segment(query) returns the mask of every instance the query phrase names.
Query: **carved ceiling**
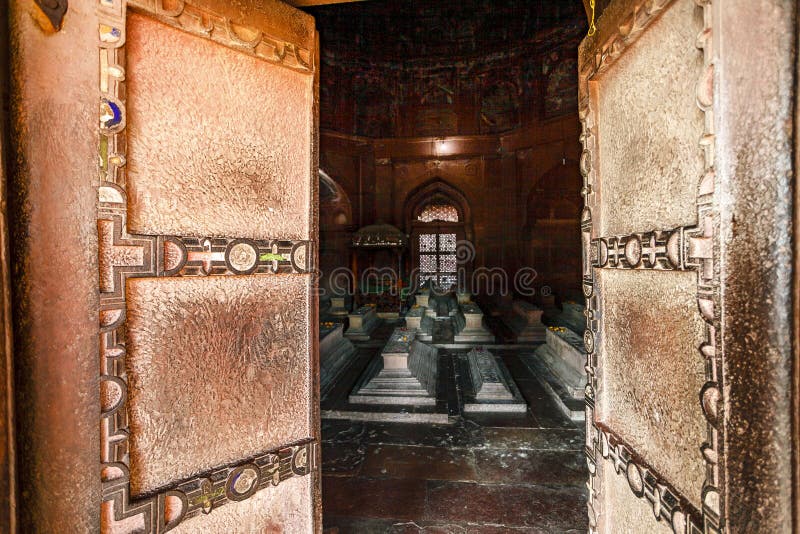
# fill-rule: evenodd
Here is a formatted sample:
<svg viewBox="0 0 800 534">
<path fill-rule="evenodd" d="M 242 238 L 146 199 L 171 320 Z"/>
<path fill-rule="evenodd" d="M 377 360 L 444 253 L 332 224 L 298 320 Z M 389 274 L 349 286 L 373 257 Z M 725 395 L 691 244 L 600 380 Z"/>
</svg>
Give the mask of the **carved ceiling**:
<svg viewBox="0 0 800 534">
<path fill-rule="evenodd" d="M 321 120 L 322 128 L 369 137 L 401 137 L 487 134 L 512 131 L 535 120 L 574 112 L 577 108 L 577 47 L 589 27 L 583 5 L 579 0 L 509 0 L 502 2 L 487 0 L 373 0 L 329 6 L 318 6 L 306 10 L 314 16 L 321 36 Z"/>
</svg>

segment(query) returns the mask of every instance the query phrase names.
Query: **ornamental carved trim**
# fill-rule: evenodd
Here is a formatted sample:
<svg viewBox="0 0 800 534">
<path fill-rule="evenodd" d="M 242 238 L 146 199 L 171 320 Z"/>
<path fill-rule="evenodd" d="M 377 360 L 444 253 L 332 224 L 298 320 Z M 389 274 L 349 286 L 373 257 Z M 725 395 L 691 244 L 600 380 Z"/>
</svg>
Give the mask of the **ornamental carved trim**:
<svg viewBox="0 0 800 534">
<path fill-rule="evenodd" d="M 161 21 L 184 31 L 210 39 L 223 45 L 273 63 L 304 72 L 314 72 L 315 59 L 313 50 L 299 46 L 251 26 L 237 22 L 223 15 L 184 0 L 127 0 L 130 7 L 137 10 L 146 12 Z"/>
<path fill-rule="evenodd" d="M 127 232 L 125 77 L 124 59 L 126 0 L 97 0 L 99 67 L 99 160 L 97 225 L 98 237 L 99 291 L 101 474 L 102 491 L 101 518 L 104 531 L 134 531 L 158 534 L 169 531 L 184 520 L 203 513 L 207 514 L 225 503 L 243 501 L 257 492 L 276 486 L 289 478 L 309 475 L 318 467 L 318 443 L 312 439 L 289 444 L 173 484 L 154 493 L 137 498 L 130 494 L 129 416 L 127 411 L 128 385 L 126 370 L 126 311 L 125 280 L 132 277 L 161 277 L 296 274 L 313 273 L 313 243 L 309 241 L 261 240 L 237 238 L 134 235 Z M 130 2 L 182 29 L 251 53 L 261 58 L 299 70 L 312 70 L 309 52 L 285 43 L 278 43 L 260 32 L 246 42 L 242 37 L 249 30 L 177 0 L 174 9 L 167 10 L 162 0 Z"/>
<path fill-rule="evenodd" d="M 699 527 L 702 523 L 702 514 L 651 467 L 642 458 L 638 457 L 633 449 L 606 427 L 602 425 L 596 425 L 599 444 L 596 451 L 600 457 L 609 462 L 617 474 L 625 477 L 632 492 L 638 497 L 647 501 L 651 507 L 656 520 L 663 520 L 672 526 L 674 531 L 692 534 L 699 534 L 703 532 Z"/>
<path fill-rule="evenodd" d="M 676 534 L 709 534 L 725 532 L 721 522 L 723 504 L 721 493 L 724 460 L 722 446 L 723 394 L 724 388 L 723 355 L 719 350 L 719 271 L 714 259 L 719 257 L 719 218 L 715 204 L 714 53 L 712 46 L 713 0 L 694 0 L 703 11 L 703 25 L 695 43 L 703 57 L 702 69 L 696 84 L 696 104 L 704 114 L 704 132 L 698 143 L 698 150 L 703 154 L 704 174 L 698 181 L 696 201 L 698 225 L 667 229 L 647 229 L 631 235 L 595 236 L 592 213 L 599 205 L 593 156 L 597 140 L 597 112 L 593 109 L 589 91 L 589 82 L 608 68 L 642 33 L 675 0 L 635 0 L 613 33 L 602 43 L 591 43 L 594 54 L 581 65 L 579 111 L 582 128 L 580 139 L 583 149 L 580 166 L 584 182 L 583 193 L 585 205 L 581 220 L 583 251 L 583 290 L 586 301 L 586 329 L 584 339 L 587 352 L 586 421 L 586 454 L 590 474 L 588 506 L 590 533 L 597 533 L 598 519 L 597 503 L 599 487 L 597 476 L 598 461 L 608 461 L 618 475 L 625 476 L 633 493 L 651 506 L 656 520 L 666 522 Z M 596 339 L 602 314 L 595 288 L 595 269 L 638 269 L 695 271 L 697 275 L 697 306 L 705 326 L 704 341 L 698 348 L 698 355 L 705 363 L 706 383 L 698 394 L 701 409 L 707 423 L 707 441 L 698 444 L 705 466 L 706 476 L 700 501 L 703 509 L 697 510 L 686 497 L 679 493 L 611 430 L 594 422 L 595 396 L 598 389 Z"/>
</svg>

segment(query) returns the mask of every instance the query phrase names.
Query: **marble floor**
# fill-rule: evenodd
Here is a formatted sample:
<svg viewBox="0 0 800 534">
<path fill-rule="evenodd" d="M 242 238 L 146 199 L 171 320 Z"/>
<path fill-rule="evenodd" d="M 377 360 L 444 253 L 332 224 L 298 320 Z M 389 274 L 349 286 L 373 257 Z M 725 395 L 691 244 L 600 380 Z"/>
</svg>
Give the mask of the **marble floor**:
<svg viewBox="0 0 800 534">
<path fill-rule="evenodd" d="M 325 533 L 579 533 L 587 530 L 585 481 L 588 475 L 583 454 L 584 430 L 562 415 L 513 350 L 503 350 L 503 359 L 530 407 L 526 414 L 488 415 L 459 415 L 452 425 L 322 420 L 323 510 Z"/>
</svg>

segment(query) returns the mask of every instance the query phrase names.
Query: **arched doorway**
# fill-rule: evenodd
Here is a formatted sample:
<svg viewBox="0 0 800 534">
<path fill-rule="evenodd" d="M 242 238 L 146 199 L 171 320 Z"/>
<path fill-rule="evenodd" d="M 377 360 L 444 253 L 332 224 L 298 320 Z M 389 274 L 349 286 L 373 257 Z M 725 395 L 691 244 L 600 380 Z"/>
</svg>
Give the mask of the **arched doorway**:
<svg viewBox="0 0 800 534">
<path fill-rule="evenodd" d="M 435 180 L 411 193 L 407 200 L 405 213 L 411 248 L 411 271 L 416 279 L 411 281 L 421 285 L 428 282 L 445 291 L 452 290 L 463 286 L 471 272 L 474 251 L 470 242 L 471 233 L 469 229 L 469 207 L 463 194 L 453 187 L 439 180 Z"/>
</svg>

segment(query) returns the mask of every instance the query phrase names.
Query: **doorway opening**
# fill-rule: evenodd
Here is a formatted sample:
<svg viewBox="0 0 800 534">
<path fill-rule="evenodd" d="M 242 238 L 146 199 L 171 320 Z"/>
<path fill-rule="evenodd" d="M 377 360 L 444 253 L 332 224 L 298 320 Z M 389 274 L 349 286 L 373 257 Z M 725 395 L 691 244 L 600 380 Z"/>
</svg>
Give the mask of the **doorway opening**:
<svg viewBox="0 0 800 534">
<path fill-rule="evenodd" d="M 580 276 L 580 186 L 577 102 L 577 47 L 587 28 L 581 2 L 532 2 L 517 0 L 501 6 L 475 0 L 454 3 L 411 0 L 404 2 L 362 2 L 312 8 L 321 37 L 320 122 L 320 163 L 327 189 L 350 201 L 348 224 L 331 222 L 335 209 L 328 199 L 321 206 L 321 394 L 324 526 L 334 532 L 522 531 L 533 529 L 556 532 L 587 530 L 583 414 L 582 314 Z"/>
</svg>

